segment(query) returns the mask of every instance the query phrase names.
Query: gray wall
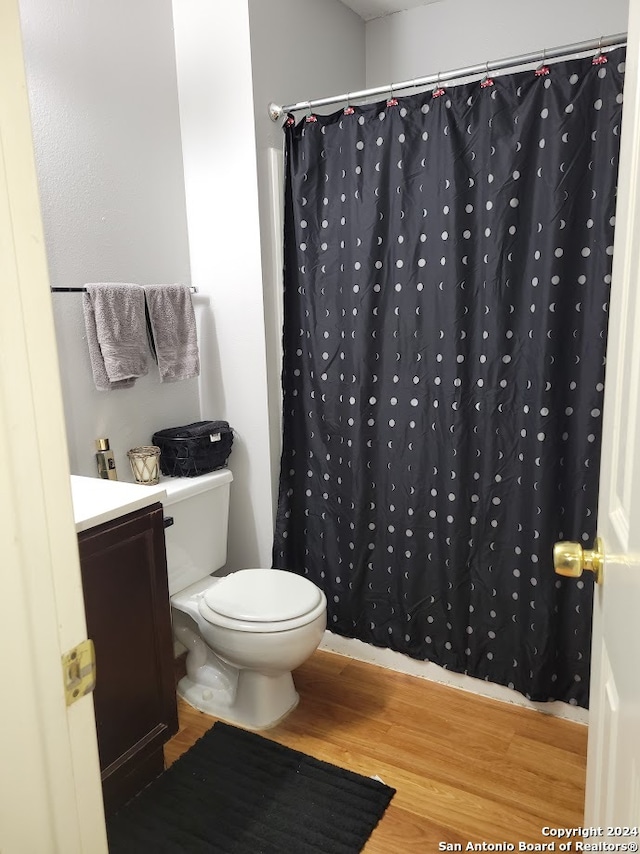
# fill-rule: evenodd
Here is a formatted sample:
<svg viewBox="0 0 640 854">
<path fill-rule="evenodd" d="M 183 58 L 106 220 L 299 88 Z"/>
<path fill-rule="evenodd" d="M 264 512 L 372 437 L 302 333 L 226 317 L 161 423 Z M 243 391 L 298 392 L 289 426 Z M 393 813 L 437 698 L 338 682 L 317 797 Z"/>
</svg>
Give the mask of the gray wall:
<svg viewBox="0 0 640 854">
<path fill-rule="evenodd" d="M 125 450 L 149 441 L 154 430 L 203 417 L 228 418 L 237 432 L 232 460 L 235 477 L 230 522 L 230 568 L 269 563 L 279 458 L 281 273 L 279 267 L 281 199 L 277 182 L 283 131 L 267 115 L 267 102 L 289 103 L 360 88 L 625 29 L 627 0 L 612 0 L 604 7 L 593 0 L 539 1 L 535 4 L 502 0 L 445 0 L 365 23 L 337 0 L 173 0 L 119 0 L 86 2 L 20 0 L 39 184 L 52 285 L 81 286 L 88 281 L 193 282 L 202 292 L 195 301 L 204 363 L 201 381 L 161 385 L 154 370 L 131 390 L 103 393 L 93 389 L 79 295 L 53 295 L 72 472 L 95 475 L 94 438 L 107 435 L 112 441 L 121 478 L 131 479 Z M 181 77 L 178 95 L 176 54 Z"/>
<path fill-rule="evenodd" d="M 283 237 L 274 231 L 274 210 L 279 203 L 269 191 L 270 168 L 266 155 L 270 145 L 282 146 L 282 132 L 267 117 L 268 100 L 293 97 L 313 86 L 317 92 L 343 85 L 355 75 L 360 83 L 364 80 L 364 23 L 336 0 L 271 0 L 264 2 L 209 0 L 174 0 L 175 39 L 192 276 L 209 300 L 211 309 L 207 316 L 207 342 L 215 369 L 201 380 L 202 411 L 216 411 L 233 425 L 236 435 L 231 463 L 234 474 L 231 496 L 228 569 L 271 564 L 276 481 L 279 468 L 279 332 L 276 305 L 281 289 L 281 275 L 272 270 L 272 253 Z M 325 47 L 333 39 L 345 58 L 336 59 Z"/>
<path fill-rule="evenodd" d="M 281 123 L 273 123 L 268 116 L 267 107 L 271 100 L 281 105 L 362 88 L 365 84 L 365 25 L 362 19 L 338 0 L 249 0 L 249 5 L 256 131 L 259 151 L 271 146 L 282 147 Z M 324 109 L 327 113 L 337 109 L 338 105 Z"/>
<path fill-rule="evenodd" d="M 272 98 L 292 99 L 364 84 L 364 23 L 337 0 L 276 0 L 252 4 L 250 21 L 248 0 L 149 0 L 73 3 L 63 0 L 20 0 L 38 176 L 51 281 L 54 286 L 80 287 L 91 281 L 184 282 L 196 284 L 201 292 L 195 299 L 202 359 L 201 380 L 160 385 L 155 368 L 131 390 L 101 393 L 94 389 L 86 346 L 80 294 L 53 295 L 72 473 L 95 476 L 94 439 L 109 436 L 121 479 L 132 479 L 125 451 L 150 441 L 153 430 L 201 418 L 228 418 L 237 433 L 231 462 L 235 478 L 232 494 L 228 568 L 270 564 L 279 445 L 279 368 L 268 368 L 268 350 L 277 360 L 280 334 L 274 316 L 273 276 L 266 276 L 267 297 L 263 287 L 261 236 L 267 259 L 275 242 L 271 200 L 261 223 L 257 189 L 268 184 L 264 153 L 270 144 L 281 145 L 282 133 L 266 116 L 266 101 Z"/>
<path fill-rule="evenodd" d="M 255 119 L 265 322 L 271 469 L 273 504 L 275 512 L 281 443 L 281 399 L 280 376 L 281 367 L 282 231 L 282 157 L 283 141 L 282 122 L 271 122 L 267 108 L 270 101 L 282 105 L 362 88 L 365 84 L 365 25 L 361 18 L 337 0 L 249 0 Z M 332 112 L 341 105 L 326 109 Z"/>
<path fill-rule="evenodd" d="M 66 0 L 21 0 L 24 45 L 39 186 L 51 285 L 77 287 L 89 282 L 119 281 L 143 283 L 190 282 L 190 276 L 172 22 L 171 0 L 70 3 Z M 98 393 L 93 386 L 84 333 L 80 294 L 53 295 L 72 473 L 95 476 L 94 438 L 107 435 L 115 449 L 119 478 L 133 480 L 125 453 L 131 447 L 149 443 L 154 429 L 184 423 L 199 416 L 198 381 L 161 385 L 154 369 L 131 390 Z"/>
<path fill-rule="evenodd" d="M 628 0 L 560 0 L 452 0 L 441 1 L 371 21 L 367 25 L 367 86 L 376 86 L 476 64 L 507 57 L 626 31 L 627 27 Z"/>
</svg>

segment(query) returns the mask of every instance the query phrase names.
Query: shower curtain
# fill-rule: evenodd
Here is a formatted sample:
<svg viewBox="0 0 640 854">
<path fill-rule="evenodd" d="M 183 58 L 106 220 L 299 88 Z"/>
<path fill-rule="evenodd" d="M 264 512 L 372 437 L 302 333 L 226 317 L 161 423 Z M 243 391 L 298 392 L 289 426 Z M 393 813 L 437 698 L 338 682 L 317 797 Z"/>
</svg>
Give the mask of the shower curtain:
<svg viewBox="0 0 640 854">
<path fill-rule="evenodd" d="M 594 60 L 590 57 L 453 87 L 286 122 L 284 429 L 278 514 L 273 553 L 274 565 L 305 575 L 326 591 L 330 631 L 516 689 L 532 700 L 588 705 L 592 579 L 568 580 L 553 575 L 552 548 L 556 540 L 573 539 L 589 548 L 595 536 L 608 297 L 611 269 L 624 63 L 623 48 Z"/>
</svg>

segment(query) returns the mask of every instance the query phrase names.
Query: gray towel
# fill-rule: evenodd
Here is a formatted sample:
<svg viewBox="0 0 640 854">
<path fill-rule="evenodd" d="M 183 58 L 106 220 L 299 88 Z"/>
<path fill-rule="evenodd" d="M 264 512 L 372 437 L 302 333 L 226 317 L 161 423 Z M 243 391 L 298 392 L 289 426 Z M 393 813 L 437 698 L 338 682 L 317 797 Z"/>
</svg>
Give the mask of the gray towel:
<svg viewBox="0 0 640 854">
<path fill-rule="evenodd" d="M 94 381 L 97 389 L 104 390 L 131 387 L 137 378 L 148 373 L 147 357 L 148 348 L 146 334 L 144 291 L 140 285 L 119 283 L 87 284 L 83 302 L 87 340 Z"/>
<path fill-rule="evenodd" d="M 168 284 L 166 285 L 150 285 L 144 287 L 147 303 L 149 318 L 154 341 L 161 381 L 170 382 L 197 377 L 200 372 L 200 365 L 195 317 L 189 285 Z"/>
</svg>

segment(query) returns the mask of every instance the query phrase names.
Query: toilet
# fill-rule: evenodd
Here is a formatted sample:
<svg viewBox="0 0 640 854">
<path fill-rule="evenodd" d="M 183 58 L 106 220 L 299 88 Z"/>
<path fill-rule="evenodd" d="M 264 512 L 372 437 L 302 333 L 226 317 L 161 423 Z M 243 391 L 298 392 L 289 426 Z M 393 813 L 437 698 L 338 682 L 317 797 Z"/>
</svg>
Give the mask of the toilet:
<svg viewBox="0 0 640 854">
<path fill-rule="evenodd" d="M 218 577 L 210 575 L 225 565 L 230 486 L 234 476 L 229 470 L 223 469 L 194 478 L 171 478 L 161 482 L 168 496 L 164 502 L 165 515 L 174 521 L 165 529 L 170 600 L 175 638 L 187 649 L 186 674 L 178 684 L 178 694 L 194 707 L 206 713 L 250 729 L 264 729 L 274 726 L 295 708 L 299 700 L 290 671 L 300 666 L 318 647 L 326 627 L 326 597 L 318 587 L 306 578 L 281 569 L 249 568 Z"/>
</svg>

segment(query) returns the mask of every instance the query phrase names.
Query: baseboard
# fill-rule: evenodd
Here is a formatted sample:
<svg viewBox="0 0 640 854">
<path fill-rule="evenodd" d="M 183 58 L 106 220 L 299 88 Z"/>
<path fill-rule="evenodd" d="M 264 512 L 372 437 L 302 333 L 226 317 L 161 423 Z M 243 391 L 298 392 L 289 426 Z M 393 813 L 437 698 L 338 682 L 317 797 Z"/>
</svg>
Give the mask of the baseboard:
<svg viewBox="0 0 640 854">
<path fill-rule="evenodd" d="M 465 675 L 446 670 L 432 662 L 416 660 L 395 651 L 379 648 L 355 639 L 347 638 L 326 631 L 320 645 L 321 649 L 361 661 L 378 665 L 394 671 L 403 673 L 443 684 L 493 699 L 513 704 L 583 724 L 588 724 L 588 711 L 580 707 L 557 701 L 546 703 L 531 702 L 517 692 L 506 687 Z"/>
</svg>

